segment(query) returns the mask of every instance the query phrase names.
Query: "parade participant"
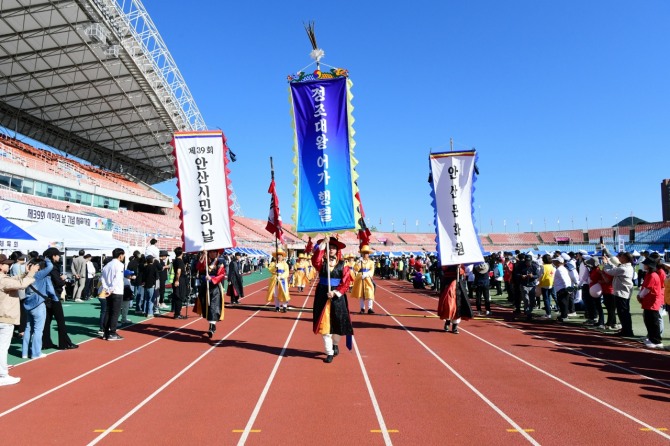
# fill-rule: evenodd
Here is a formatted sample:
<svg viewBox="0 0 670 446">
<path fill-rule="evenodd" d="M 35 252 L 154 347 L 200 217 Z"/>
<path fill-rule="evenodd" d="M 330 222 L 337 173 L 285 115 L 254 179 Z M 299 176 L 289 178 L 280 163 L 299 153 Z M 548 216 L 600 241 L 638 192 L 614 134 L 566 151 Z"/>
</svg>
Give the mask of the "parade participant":
<svg viewBox="0 0 670 446">
<path fill-rule="evenodd" d="M 235 305 L 239 303 L 239 298 L 244 297 L 243 280 L 242 276 L 241 253 L 236 251 L 234 260 L 230 262 L 228 273 L 228 285 L 227 294 L 231 299 L 231 304 Z"/>
<path fill-rule="evenodd" d="M 313 254 L 310 252 L 306 254 L 307 265 L 307 278 L 310 283 L 315 280 L 318 276 L 318 272 L 316 268 L 314 268 L 312 264 Z"/>
<path fill-rule="evenodd" d="M 313 313 L 313 330 L 315 334 L 321 334 L 323 338 L 326 356 L 323 362 L 332 363 L 334 356 L 339 355 L 339 341 L 341 336 L 353 336 L 353 329 L 350 318 L 346 294 L 351 280 L 349 269 L 341 259 L 341 250 L 347 246 L 334 237 L 330 237 L 328 244 L 323 240 L 318 241 L 312 261 L 313 266 L 319 273 L 319 283 L 316 290 Z M 324 254 L 327 254 L 327 259 L 324 263 Z"/>
<path fill-rule="evenodd" d="M 275 307 L 275 311 L 285 313 L 290 299 L 288 283 L 289 269 L 287 262 L 284 259 L 285 253 L 280 247 L 272 254 L 276 261 L 271 263 L 268 268 L 270 275 L 268 290 L 266 298 L 267 303 L 274 301 Z"/>
<path fill-rule="evenodd" d="M 367 304 L 367 314 L 374 314 L 373 308 L 375 289 L 373 280 L 375 268 L 374 261 L 370 259 L 370 253 L 373 252 L 369 245 L 363 245 L 360 250 L 362 257 L 353 267 L 354 275 L 354 281 L 352 295 L 353 298 L 358 298 L 360 302 L 360 314 L 365 313 L 366 302 Z"/>
<path fill-rule="evenodd" d="M 299 292 L 303 291 L 307 283 L 308 278 L 307 280 L 308 263 L 306 254 L 301 253 L 298 257 L 299 259 L 296 265 L 293 277 L 294 286 L 297 287 Z"/>
<path fill-rule="evenodd" d="M 220 257 L 219 251 L 202 251 L 196 266 L 196 271 L 198 272 L 200 285 L 198 297 L 194 311 L 199 314 L 209 322 L 208 329 L 206 335 L 211 339 L 216 329 L 217 322 L 224 319 L 223 300 L 223 288 L 222 283 L 226 277 L 226 270 L 225 265 Z"/>
<path fill-rule="evenodd" d="M 472 311 L 467 297 L 468 293 L 467 289 L 465 271 L 462 265 L 442 266 L 442 277 L 440 281 L 442 287 L 438 304 L 438 315 L 441 320 L 445 320 L 444 331 L 449 331 L 451 326 L 452 333 L 459 334 L 458 326 L 463 319 L 468 320 L 473 317 Z"/>
<path fill-rule="evenodd" d="M 34 276 L 39 269 L 38 265 L 34 264 L 29 267 L 27 273 L 12 277 L 8 276 L 9 268 L 15 261 L 7 258 L 5 254 L 0 254 L 0 386 L 16 384 L 21 378 L 9 376 L 8 369 L 7 357 L 14 329 L 14 325 L 18 325 L 20 320 L 20 301 L 18 291 L 24 290 L 35 281 Z"/>
</svg>

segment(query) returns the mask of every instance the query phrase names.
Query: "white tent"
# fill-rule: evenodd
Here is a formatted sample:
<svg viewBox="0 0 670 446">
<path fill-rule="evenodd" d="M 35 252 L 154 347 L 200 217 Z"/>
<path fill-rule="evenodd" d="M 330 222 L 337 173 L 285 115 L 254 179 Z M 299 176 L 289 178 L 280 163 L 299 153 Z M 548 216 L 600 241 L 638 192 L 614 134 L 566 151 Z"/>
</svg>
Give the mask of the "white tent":
<svg viewBox="0 0 670 446">
<path fill-rule="evenodd" d="M 110 256 L 114 248 L 122 248 L 128 252 L 129 247 L 126 243 L 113 239 L 110 231 L 95 230 L 85 227 L 73 227 L 54 224 L 54 222 L 44 221 L 25 228 L 25 230 L 37 239 L 37 244 L 36 251 L 41 252 L 49 247 L 53 246 L 65 251 L 67 255 L 76 255 L 79 250 L 83 249 L 88 253 L 94 256 L 105 254 Z"/>
</svg>

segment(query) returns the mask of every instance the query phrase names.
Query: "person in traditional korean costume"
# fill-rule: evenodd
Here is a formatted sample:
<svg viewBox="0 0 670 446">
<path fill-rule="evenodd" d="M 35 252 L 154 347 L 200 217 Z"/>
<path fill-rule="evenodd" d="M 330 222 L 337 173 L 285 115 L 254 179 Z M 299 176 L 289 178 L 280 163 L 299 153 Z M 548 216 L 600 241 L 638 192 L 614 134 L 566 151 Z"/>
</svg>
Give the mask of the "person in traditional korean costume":
<svg viewBox="0 0 670 446">
<path fill-rule="evenodd" d="M 289 267 L 287 263 L 284 259 L 285 253 L 280 247 L 272 254 L 276 261 L 271 263 L 268 268 L 270 275 L 268 290 L 266 300 L 268 302 L 274 301 L 276 311 L 286 312 L 290 298 L 288 278 L 289 278 Z"/>
<path fill-rule="evenodd" d="M 226 277 L 226 268 L 222 258 L 220 257 L 219 251 L 202 251 L 196 266 L 196 270 L 199 276 L 199 282 L 200 284 L 198 298 L 194 310 L 198 314 L 199 314 L 208 321 L 208 330 L 205 334 L 211 339 L 216 329 L 217 322 L 224 320 L 223 289 L 223 282 Z"/>
<path fill-rule="evenodd" d="M 293 275 L 293 281 L 292 286 L 297 287 L 299 292 L 303 291 L 306 285 L 307 281 L 307 269 L 308 265 L 304 254 L 300 253 L 298 257 L 298 261 L 296 262 L 295 269 Z"/>
<path fill-rule="evenodd" d="M 465 271 L 461 265 L 453 266 L 442 266 L 442 276 L 440 283 L 442 287 L 438 304 L 438 315 L 441 320 L 445 320 L 444 330 L 448 332 L 451 324 L 451 332 L 455 334 L 459 334 L 458 327 L 462 319 L 468 320 L 473 317 L 472 311 L 467 296 L 467 279 L 465 275 Z"/>
<path fill-rule="evenodd" d="M 373 307 L 375 291 L 375 286 L 373 280 L 375 269 L 375 262 L 369 258 L 372 249 L 367 245 L 363 245 L 360 250 L 362 258 L 353 265 L 354 277 L 353 290 L 351 294 L 353 298 L 358 298 L 360 302 L 360 314 L 365 313 L 367 307 L 367 314 L 374 314 Z"/>
<path fill-rule="evenodd" d="M 349 311 L 346 293 L 352 278 L 348 267 L 342 259 L 341 250 L 347 246 L 331 236 L 328 243 L 322 240 L 318 242 L 312 259 L 312 264 L 319 273 L 319 280 L 316 290 L 313 309 L 313 333 L 322 335 L 326 356 L 324 363 L 331 363 L 334 357 L 339 354 L 339 343 L 341 336 L 353 336 L 353 328 L 349 315 Z"/>
</svg>

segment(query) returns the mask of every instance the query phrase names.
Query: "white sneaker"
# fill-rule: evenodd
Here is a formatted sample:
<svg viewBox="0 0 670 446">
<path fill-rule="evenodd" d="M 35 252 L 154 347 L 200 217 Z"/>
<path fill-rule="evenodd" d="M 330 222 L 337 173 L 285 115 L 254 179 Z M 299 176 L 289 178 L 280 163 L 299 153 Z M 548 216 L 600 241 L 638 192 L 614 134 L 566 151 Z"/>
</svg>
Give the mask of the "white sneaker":
<svg viewBox="0 0 670 446">
<path fill-rule="evenodd" d="M 540 319 L 551 320 L 553 316 L 545 314 L 541 316 Z"/>
<path fill-rule="evenodd" d="M 0 386 L 3 386 L 17 384 L 22 379 L 19 377 L 14 377 L 7 375 L 6 376 L 0 377 Z"/>
<path fill-rule="evenodd" d="M 664 349 L 664 347 L 662 343 L 660 344 L 655 344 L 650 341 L 647 339 L 645 339 L 644 344 L 647 348 L 654 349 Z"/>
<path fill-rule="evenodd" d="M 81 303 L 85 301 L 79 298 L 78 298 L 74 300 L 74 302 Z"/>
<path fill-rule="evenodd" d="M 579 315 L 575 312 L 571 313 L 570 313 L 566 316 L 571 317 L 576 317 Z"/>
</svg>

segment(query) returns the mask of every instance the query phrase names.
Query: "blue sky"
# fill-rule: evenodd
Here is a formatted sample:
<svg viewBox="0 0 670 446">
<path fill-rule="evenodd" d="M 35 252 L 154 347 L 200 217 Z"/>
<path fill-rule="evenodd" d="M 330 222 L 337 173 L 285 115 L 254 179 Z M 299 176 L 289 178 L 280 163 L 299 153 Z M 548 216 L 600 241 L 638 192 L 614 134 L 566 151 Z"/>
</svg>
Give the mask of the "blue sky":
<svg viewBox="0 0 670 446">
<path fill-rule="evenodd" d="M 514 231 L 544 230 L 578 228 L 608 226 L 632 213 L 650 222 L 661 220 L 660 181 L 670 176 L 666 161 L 670 130 L 667 22 L 670 17 L 670 3 L 664 0 L 628 1 L 540 1 L 536 0 L 372 2 L 368 1 L 310 2 L 232 2 L 200 0 L 188 6 L 177 0 L 143 0 L 146 7 L 180 69 L 210 129 L 222 128 L 239 160 L 231 166 L 231 178 L 245 216 L 266 219 L 269 202 L 269 156 L 273 156 L 283 220 L 291 222 L 293 185 L 292 136 L 286 76 L 311 63 L 303 22 L 314 19 L 319 46 L 326 51 L 325 64 L 348 68 L 353 84 L 359 184 L 366 213 L 379 230 L 409 231 L 432 232 L 427 159 L 430 149 L 448 149 L 451 136 L 457 149 L 476 147 L 480 156 L 475 208 L 481 232 Z M 174 195 L 173 183 L 158 188 Z"/>
</svg>

